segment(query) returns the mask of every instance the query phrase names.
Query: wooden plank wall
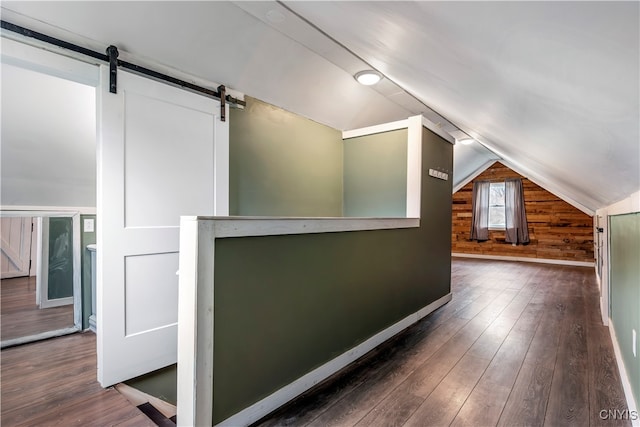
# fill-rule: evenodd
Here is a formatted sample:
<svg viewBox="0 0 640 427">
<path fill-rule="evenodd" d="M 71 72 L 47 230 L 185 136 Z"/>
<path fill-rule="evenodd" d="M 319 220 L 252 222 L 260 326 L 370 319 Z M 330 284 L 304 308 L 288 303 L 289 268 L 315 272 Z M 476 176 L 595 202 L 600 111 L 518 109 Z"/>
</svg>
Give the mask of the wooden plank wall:
<svg viewBox="0 0 640 427">
<path fill-rule="evenodd" d="M 530 244 L 514 246 L 505 242 L 505 231 L 490 231 L 489 241 L 479 242 L 469 240 L 472 214 L 472 194 L 473 182 L 469 183 L 453 195 L 452 242 L 452 253 L 458 253 L 499 256 L 511 256 L 586 262 L 594 262 L 593 218 L 557 197 L 499 162 L 496 162 L 475 179 L 478 180 L 497 180 L 516 177 L 522 178 L 530 239 Z"/>
</svg>

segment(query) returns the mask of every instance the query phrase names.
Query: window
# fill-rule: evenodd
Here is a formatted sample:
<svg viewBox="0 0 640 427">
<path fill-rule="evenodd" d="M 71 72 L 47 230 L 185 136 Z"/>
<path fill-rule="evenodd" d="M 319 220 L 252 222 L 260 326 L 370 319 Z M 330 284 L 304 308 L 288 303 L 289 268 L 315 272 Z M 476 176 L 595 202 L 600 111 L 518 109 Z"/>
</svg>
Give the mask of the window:
<svg viewBox="0 0 640 427">
<path fill-rule="evenodd" d="M 484 241 L 489 240 L 489 229 L 505 230 L 505 242 L 516 244 L 521 243 L 525 244 L 529 242 L 528 226 L 526 218 L 526 211 L 522 181 L 520 178 L 511 178 L 501 182 L 491 183 L 487 181 L 475 181 L 473 185 L 471 226 L 470 235 L 470 240 Z"/>
<path fill-rule="evenodd" d="M 489 221 L 488 225 L 490 229 L 505 229 L 505 182 L 497 182 L 495 183 L 490 183 L 489 200 Z"/>
</svg>

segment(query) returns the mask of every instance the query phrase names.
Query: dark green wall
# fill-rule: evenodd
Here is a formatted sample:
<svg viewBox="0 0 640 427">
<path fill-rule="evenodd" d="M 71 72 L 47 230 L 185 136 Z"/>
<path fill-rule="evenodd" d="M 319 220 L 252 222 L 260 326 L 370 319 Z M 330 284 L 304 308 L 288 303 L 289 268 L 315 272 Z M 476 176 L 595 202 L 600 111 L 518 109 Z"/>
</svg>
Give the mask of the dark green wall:
<svg viewBox="0 0 640 427">
<path fill-rule="evenodd" d="M 424 171 L 433 168 L 452 171 L 453 146 L 426 129 L 423 133 L 421 227 L 410 229 L 218 239 L 215 246 L 214 368 L 214 423 L 218 423 L 357 345 L 398 321 L 450 292 L 451 182 L 431 178 Z"/>
<path fill-rule="evenodd" d="M 624 363 L 636 401 L 636 407 L 640 407 L 640 355 L 634 358 L 632 346 L 632 329 L 640 335 L 640 213 L 610 217 L 610 284 L 611 316 Z"/>
<path fill-rule="evenodd" d="M 73 296 L 73 221 L 71 217 L 49 217 L 48 264 L 48 286 L 47 284 L 48 298 L 49 300 L 64 298 Z"/>
<path fill-rule="evenodd" d="M 344 187 L 343 206 L 344 216 L 353 217 L 406 217 L 407 146 L 407 129 L 394 131 L 348 139 L 344 141 Z"/>
<path fill-rule="evenodd" d="M 229 197 L 230 215 L 257 216 L 342 216 L 342 139 L 339 131 L 312 121 L 247 96 L 247 105 L 244 110 L 230 109 L 230 192 Z"/>
<path fill-rule="evenodd" d="M 90 252 L 86 249 L 87 245 L 96 243 L 96 232 L 84 232 L 84 219 L 94 219 L 94 230 L 96 230 L 96 215 L 81 215 L 80 222 L 81 220 L 81 272 L 82 294 L 82 328 L 86 330 L 89 326 L 89 317 L 91 313 L 92 300 L 91 277 L 91 265 Z"/>
<path fill-rule="evenodd" d="M 173 405 L 177 405 L 177 365 L 174 364 L 167 367 L 133 379 L 127 380 L 126 384 L 143 392 L 165 401 Z"/>
</svg>

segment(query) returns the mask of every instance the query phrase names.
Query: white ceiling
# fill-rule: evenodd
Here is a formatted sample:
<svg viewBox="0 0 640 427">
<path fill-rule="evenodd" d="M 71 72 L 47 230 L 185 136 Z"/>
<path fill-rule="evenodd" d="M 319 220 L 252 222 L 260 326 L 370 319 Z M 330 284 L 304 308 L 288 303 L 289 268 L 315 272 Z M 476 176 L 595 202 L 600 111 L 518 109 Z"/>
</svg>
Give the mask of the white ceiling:
<svg viewBox="0 0 640 427">
<path fill-rule="evenodd" d="M 2 19 L 102 51 L 111 43 L 137 61 L 163 65 L 198 78 L 216 82 L 341 130 L 398 120 L 420 112 L 456 137 L 470 134 L 483 144 L 455 147 L 454 185 L 463 181 L 491 158 L 500 158 L 530 178 L 588 212 L 617 201 L 640 189 L 640 2 L 412 2 L 218 2 L 2 2 Z M 388 78 L 373 89 L 359 86 L 351 75 L 369 64 Z"/>
<path fill-rule="evenodd" d="M 91 207 L 96 205 L 96 129 L 95 88 L 37 72 L 27 70 L 3 63 L 1 77 L 2 94 L 1 101 L 2 118 L 0 154 L 2 175 L 1 184 L 1 204 L 13 206 L 68 206 Z"/>
</svg>

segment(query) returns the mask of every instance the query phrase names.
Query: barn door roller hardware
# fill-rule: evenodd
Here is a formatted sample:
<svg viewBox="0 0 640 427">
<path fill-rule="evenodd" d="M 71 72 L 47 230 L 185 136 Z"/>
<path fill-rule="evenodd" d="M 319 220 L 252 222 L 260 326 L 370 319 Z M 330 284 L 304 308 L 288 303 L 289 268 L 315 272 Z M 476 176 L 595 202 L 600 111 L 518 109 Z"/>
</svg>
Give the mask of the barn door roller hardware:
<svg viewBox="0 0 640 427">
<path fill-rule="evenodd" d="M 106 50 L 109 60 L 110 72 L 110 76 L 109 89 L 110 93 L 117 93 L 117 72 L 118 60 L 117 60 L 119 53 L 117 47 L 111 44 Z"/>
<path fill-rule="evenodd" d="M 224 122 L 226 121 L 226 108 L 225 103 L 226 89 L 224 85 L 220 85 L 218 88 L 219 97 L 220 101 L 220 107 L 221 111 L 220 113 L 221 121 Z"/>
<path fill-rule="evenodd" d="M 226 121 L 225 107 L 227 102 L 230 106 L 241 107 L 246 106 L 246 102 L 226 94 L 226 89 L 224 85 L 220 85 L 216 90 L 209 89 L 129 62 L 118 59 L 118 51 L 117 47 L 112 45 L 108 47 L 105 54 L 100 53 L 29 29 L 1 20 L 1 28 L 10 31 L 78 53 L 109 63 L 110 73 L 109 91 L 112 93 L 117 93 L 117 68 L 119 67 L 130 70 L 135 73 L 159 80 L 220 100 L 221 111 L 220 115 L 221 121 Z"/>
</svg>

